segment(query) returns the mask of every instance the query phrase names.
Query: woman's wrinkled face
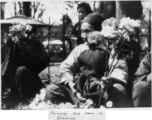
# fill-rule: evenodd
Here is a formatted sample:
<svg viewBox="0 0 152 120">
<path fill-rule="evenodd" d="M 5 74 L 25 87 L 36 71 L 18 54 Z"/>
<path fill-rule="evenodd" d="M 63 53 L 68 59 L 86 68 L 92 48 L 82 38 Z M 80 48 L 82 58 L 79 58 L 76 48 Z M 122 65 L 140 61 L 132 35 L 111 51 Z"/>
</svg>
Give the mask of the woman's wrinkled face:
<svg viewBox="0 0 152 120">
<path fill-rule="evenodd" d="M 78 16 L 80 21 L 84 19 L 87 14 L 86 10 L 82 7 L 78 8 Z"/>
<path fill-rule="evenodd" d="M 86 22 L 85 22 L 81 24 L 81 36 L 85 42 L 88 41 L 88 34 L 91 32 L 95 31 L 92 25 Z"/>
</svg>

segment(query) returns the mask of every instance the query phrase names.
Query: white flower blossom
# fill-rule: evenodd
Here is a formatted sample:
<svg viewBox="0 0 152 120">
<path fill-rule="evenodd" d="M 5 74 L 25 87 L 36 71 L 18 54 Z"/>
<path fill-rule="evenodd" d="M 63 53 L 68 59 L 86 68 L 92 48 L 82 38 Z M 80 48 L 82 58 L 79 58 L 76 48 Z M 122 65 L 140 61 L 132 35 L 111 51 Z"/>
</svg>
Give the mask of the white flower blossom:
<svg viewBox="0 0 152 120">
<path fill-rule="evenodd" d="M 114 17 L 110 17 L 112 18 L 107 19 L 102 22 L 102 28 L 104 28 L 106 26 L 110 26 L 111 27 L 115 26 L 116 20 Z"/>
<path fill-rule="evenodd" d="M 88 42 L 91 43 L 99 41 L 102 41 L 103 39 L 103 37 L 101 33 L 96 31 L 94 32 L 90 32 L 92 33 L 88 34 Z"/>
<path fill-rule="evenodd" d="M 22 30 L 20 29 L 21 27 L 21 25 L 19 24 L 15 26 L 16 30 L 18 31 Z"/>
<path fill-rule="evenodd" d="M 102 23 L 102 27 L 101 34 L 106 38 L 112 39 L 116 39 L 120 37 L 122 34 L 122 32 L 117 30 L 116 27 L 116 19 L 112 17 L 113 18 L 110 18 L 106 20 Z"/>
<path fill-rule="evenodd" d="M 128 17 L 127 18 L 125 17 L 121 19 L 119 24 L 117 25 L 119 26 L 116 26 L 116 22 L 115 18 L 111 18 L 106 20 L 102 23 L 102 28 L 101 33 L 105 38 L 112 39 L 118 39 L 122 38 L 128 41 L 130 40 L 130 34 L 135 33 L 136 31 L 135 29 L 140 27 L 140 22 L 139 20 L 135 20 L 131 19 Z"/>
<path fill-rule="evenodd" d="M 28 25 L 26 24 L 28 23 L 19 23 L 22 24 L 24 26 Z"/>
<path fill-rule="evenodd" d="M 112 101 L 108 101 L 106 104 L 107 107 L 113 107 L 113 102 Z"/>
<path fill-rule="evenodd" d="M 28 25 L 26 25 L 26 31 L 31 31 L 32 30 L 32 26 Z"/>
<path fill-rule="evenodd" d="M 101 34 L 106 38 L 113 39 L 117 39 L 122 36 L 123 32 L 122 34 L 122 31 L 115 30 L 114 27 L 106 26 L 101 30 Z"/>
<path fill-rule="evenodd" d="M 139 20 L 135 20 L 131 19 L 128 17 L 127 18 L 125 17 L 121 19 L 120 22 L 119 26 L 120 28 L 124 28 L 128 30 L 130 32 L 135 32 L 135 28 L 141 27 L 140 26 L 140 21 Z"/>
<path fill-rule="evenodd" d="M 20 40 L 22 40 L 22 38 L 27 38 L 27 34 L 26 33 L 27 31 L 31 31 L 32 27 L 32 26 L 22 23 L 17 23 L 15 24 L 9 28 L 9 36 L 12 37 L 12 41 L 16 43 Z"/>
</svg>

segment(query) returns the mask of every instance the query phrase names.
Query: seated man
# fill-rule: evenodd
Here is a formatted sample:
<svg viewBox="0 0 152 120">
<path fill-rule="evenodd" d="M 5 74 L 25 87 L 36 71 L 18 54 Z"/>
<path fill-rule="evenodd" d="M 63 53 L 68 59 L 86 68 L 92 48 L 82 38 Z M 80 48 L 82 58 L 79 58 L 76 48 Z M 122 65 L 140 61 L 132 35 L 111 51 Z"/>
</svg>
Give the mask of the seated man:
<svg viewBox="0 0 152 120">
<path fill-rule="evenodd" d="M 2 48 L 2 67 L 1 71 L 2 75 L 2 102 L 6 104 L 8 108 L 9 107 L 13 107 L 15 104 L 20 103 L 26 102 L 27 103 L 31 98 L 35 97 L 36 93 L 38 93 L 43 86 L 44 88 L 44 86 L 38 75 L 41 71 L 45 69 L 49 64 L 49 57 L 46 52 L 43 45 L 42 45 L 40 41 L 36 40 L 32 35 L 34 31 L 33 30 L 30 32 L 26 34 L 29 35 L 21 40 L 20 38 L 13 41 L 13 37 L 8 37 L 7 41 Z"/>
<path fill-rule="evenodd" d="M 148 53 L 143 59 L 140 64 L 138 69 L 137 70 L 135 74 L 135 78 L 133 86 L 132 96 L 134 107 L 150 107 L 152 106 L 151 103 L 151 80 L 152 82 L 151 73 L 151 53 Z"/>
<path fill-rule="evenodd" d="M 128 107 L 128 99 L 127 92 L 125 87 L 127 83 L 128 75 L 128 70 L 127 65 L 125 60 L 121 59 L 116 66 L 112 73 L 108 77 L 104 76 L 105 73 L 107 69 L 106 66 L 107 62 L 109 58 L 109 52 L 107 52 L 107 50 L 102 47 L 100 47 L 100 42 L 97 44 L 90 43 L 88 37 L 89 33 L 96 31 L 100 31 L 101 29 L 101 23 L 102 23 L 104 19 L 99 15 L 95 13 L 90 13 L 92 14 L 87 15 L 82 22 L 81 29 L 81 35 L 85 42 L 85 43 L 78 46 L 74 49 L 64 62 L 62 62 L 60 70 L 61 80 L 59 84 L 52 84 L 48 86 L 47 85 L 46 94 L 46 99 L 58 104 L 62 102 L 70 102 L 74 104 L 78 103 L 76 102 L 86 103 L 86 104 L 91 101 L 93 106 L 96 107 L 100 107 L 100 105 L 104 105 L 105 107 L 106 101 L 110 101 L 114 102 L 112 107 Z M 75 80 L 75 75 L 80 72 L 82 74 L 78 80 Z M 109 59 L 112 59 L 111 55 Z M 111 60 L 108 61 L 111 63 Z"/>
</svg>

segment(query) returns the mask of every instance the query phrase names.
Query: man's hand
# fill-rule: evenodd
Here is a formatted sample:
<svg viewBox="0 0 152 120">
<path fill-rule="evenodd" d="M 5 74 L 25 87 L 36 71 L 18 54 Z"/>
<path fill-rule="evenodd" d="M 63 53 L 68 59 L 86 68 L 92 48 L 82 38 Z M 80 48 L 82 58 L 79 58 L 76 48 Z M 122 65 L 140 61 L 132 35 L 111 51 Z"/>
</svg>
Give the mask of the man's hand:
<svg viewBox="0 0 152 120">
<path fill-rule="evenodd" d="M 83 98 L 81 94 L 75 90 L 74 85 L 74 83 L 72 82 L 70 82 L 68 83 L 69 87 L 75 95 L 80 101 L 81 102 L 85 102 L 86 100 L 87 99 Z"/>
<path fill-rule="evenodd" d="M 84 108 L 86 109 L 89 108 L 93 108 L 94 107 L 93 100 L 89 99 L 88 98 L 84 104 Z"/>
<path fill-rule="evenodd" d="M 80 102 L 84 102 L 82 103 L 86 102 L 86 98 L 82 97 L 82 95 L 78 92 L 77 91 L 76 96 L 80 101 Z"/>
<path fill-rule="evenodd" d="M 106 90 L 112 85 L 112 79 L 109 77 L 102 77 L 101 80 L 101 87 Z"/>
</svg>

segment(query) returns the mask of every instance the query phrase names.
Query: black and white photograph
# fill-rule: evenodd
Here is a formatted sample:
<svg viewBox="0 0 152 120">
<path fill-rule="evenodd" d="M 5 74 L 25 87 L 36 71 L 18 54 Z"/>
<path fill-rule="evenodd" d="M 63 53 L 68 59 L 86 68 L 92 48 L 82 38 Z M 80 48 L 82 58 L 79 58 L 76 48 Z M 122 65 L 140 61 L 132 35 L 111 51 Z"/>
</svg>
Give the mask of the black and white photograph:
<svg viewBox="0 0 152 120">
<path fill-rule="evenodd" d="M 152 78 L 151 69 L 151 16 L 151 0 L 125 1 L 119 0 L 107 1 L 103 0 L 97 1 L 76 1 L 42 0 L 40 1 L 6 1 L 0 2 L 0 16 L 1 61 L 1 110 L 42 110 L 65 109 L 92 109 L 96 110 L 103 109 L 131 108 L 152 108 L 151 90 L 152 92 L 151 85 Z M 72 120 L 72 116 L 71 119 L 61 118 L 57 120 Z M 75 113 L 76 117 L 79 113 Z M 52 112 L 52 115 L 57 114 Z"/>
</svg>

